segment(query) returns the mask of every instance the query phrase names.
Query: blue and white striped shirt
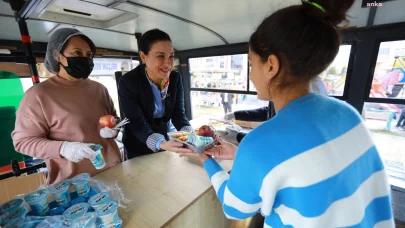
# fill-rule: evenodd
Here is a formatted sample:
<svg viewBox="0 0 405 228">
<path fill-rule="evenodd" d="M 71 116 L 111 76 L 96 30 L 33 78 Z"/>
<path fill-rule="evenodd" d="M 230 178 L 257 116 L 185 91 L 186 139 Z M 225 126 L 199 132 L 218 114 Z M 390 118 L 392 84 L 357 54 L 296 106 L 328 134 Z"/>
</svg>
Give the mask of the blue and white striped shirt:
<svg viewBox="0 0 405 228">
<path fill-rule="evenodd" d="M 306 227 L 310 228 L 323 227 L 394 227 L 390 196 L 390 190 L 382 162 L 368 130 L 356 110 L 344 102 L 332 98 L 311 93 L 289 103 L 270 120 L 262 124 L 247 135 L 239 146 L 230 176 L 225 172 L 215 160 L 209 159 L 203 164 L 212 182 L 227 217 L 231 219 L 245 219 L 259 212 L 265 217 L 265 227 Z"/>
</svg>

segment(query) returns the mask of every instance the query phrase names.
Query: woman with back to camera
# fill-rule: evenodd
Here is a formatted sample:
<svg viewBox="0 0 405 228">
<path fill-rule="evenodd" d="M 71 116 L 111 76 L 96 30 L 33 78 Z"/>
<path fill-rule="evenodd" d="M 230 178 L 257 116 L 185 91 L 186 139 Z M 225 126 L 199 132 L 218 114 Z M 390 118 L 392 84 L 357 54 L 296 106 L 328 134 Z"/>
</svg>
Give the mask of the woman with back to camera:
<svg viewBox="0 0 405 228">
<path fill-rule="evenodd" d="M 220 145 L 202 154 L 187 153 L 182 155 L 198 157 L 207 171 L 228 219 L 244 219 L 252 216 L 259 212 L 265 217 L 265 227 L 308 227 L 312 228 L 339 227 L 394 227 L 393 217 L 390 199 L 390 189 L 380 156 L 368 130 L 358 112 L 346 102 L 309 92 L 309 81 L 328 67 L 337 55 L 341 41 L 337 25 L 346 20 L 346 13 L 355 0 L 318 0 L 316 1 L 303 1 L 301 5 L 295 5 L 280 10 L 265 18 L 249 39 L 249 59 L 251 66 L 251 79 L 255 86 L 260 99 L 273 101 L 277 115 L 256 128 L 245 137 L 238 148 L 220 139 Z M 207 155 L 228 159 L 235 159 L 230 175 L 224 171 L 218 163 Z"/>
</svg>

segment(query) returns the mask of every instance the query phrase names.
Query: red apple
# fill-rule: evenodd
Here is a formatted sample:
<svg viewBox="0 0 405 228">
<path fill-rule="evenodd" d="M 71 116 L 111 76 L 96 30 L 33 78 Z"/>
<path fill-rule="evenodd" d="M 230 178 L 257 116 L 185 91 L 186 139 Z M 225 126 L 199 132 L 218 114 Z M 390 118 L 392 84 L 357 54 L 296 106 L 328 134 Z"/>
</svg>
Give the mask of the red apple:
<svg viewBox="0 0 405 228">
<path fill-rule="evenodd" d="M 108 115 L 100 117 L 99 122 L 100 126 L 104 128 L 104 127 L 113 128 L 116 126 L 117 122 L 117 121 L 116 117 L 115 117 L 111 115 Z"/>
<path fill-rule="evenodd" d="M 209 126 L 208 125 L 204 125 L 199 128 L 199 130 L 198 135 L 201 136 L 212 137 L 213 139 L 215 134 L 214 129 L 213 129 Z"/>
</svg>

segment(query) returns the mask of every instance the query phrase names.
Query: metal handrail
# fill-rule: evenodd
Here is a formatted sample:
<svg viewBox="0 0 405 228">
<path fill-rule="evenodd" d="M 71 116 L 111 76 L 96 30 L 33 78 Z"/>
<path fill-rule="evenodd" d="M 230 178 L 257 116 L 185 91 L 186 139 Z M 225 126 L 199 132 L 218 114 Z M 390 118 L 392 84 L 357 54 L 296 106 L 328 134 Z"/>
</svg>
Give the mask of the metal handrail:
<svg viewBox="0 0 405 228">
<path fill-rule="evenodd" d="M 11 162 L 12 170 L 14 171 L 0 175 L 0 180 L 3 180 L 12 177 L 16 176 L 16 177 L 21 175 L 22 174 L 42 168 L 46 168 L 46 166 L 45 162 L 42 162 L 38 164 L 26 168 L 20 169 L 18 162 L 15 158 Z"/>
</svg>

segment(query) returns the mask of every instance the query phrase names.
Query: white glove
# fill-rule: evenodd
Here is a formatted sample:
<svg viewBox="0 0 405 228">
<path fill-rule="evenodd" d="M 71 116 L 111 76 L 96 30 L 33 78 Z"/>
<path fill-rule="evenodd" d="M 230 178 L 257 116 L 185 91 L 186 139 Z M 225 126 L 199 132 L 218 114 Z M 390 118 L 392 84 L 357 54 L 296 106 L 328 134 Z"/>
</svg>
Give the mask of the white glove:
<svg viewBox="0 0 405 228">
<path fill-rule="evenodd" d="M 109 138 L 114 138 L 118 135 L 119 131 L 117 130 L 106 127 L 100 129 L 100 135 L 102 138 L 111 139 Z"/>
<path fill-rule="evenodd" d="M 78 142 L 64 142 L 61 147 L 60 151 L 60 155 L 69 160 L 76 163 L 80 161 L 85 158 L 92 159 L 98 154 L 88 146 L 93 144 L 89 144 Z"/>
<path fill-rule="evenodd" d="M 225 120 L 231 120 L 235 119 L 234 113 L 227 113 L 229 114 L 225 114 L 224 119 Z"/>
</svg>

